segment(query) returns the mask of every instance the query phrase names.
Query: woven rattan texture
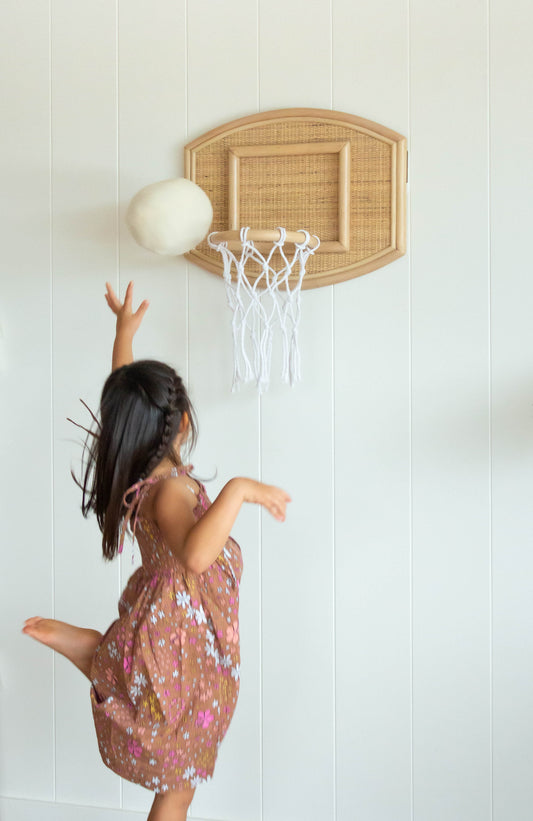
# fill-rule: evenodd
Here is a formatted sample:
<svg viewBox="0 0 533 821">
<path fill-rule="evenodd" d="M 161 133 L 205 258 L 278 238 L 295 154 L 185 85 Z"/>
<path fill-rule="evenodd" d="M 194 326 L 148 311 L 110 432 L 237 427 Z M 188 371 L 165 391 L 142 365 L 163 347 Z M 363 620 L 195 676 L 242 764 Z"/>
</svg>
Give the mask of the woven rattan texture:
<svg viewBox="0 0 533 821">
<path fill-rule="evenodd" d="M 347 277 L 357 275 L 357 267 L 369 259 L 392 249 L 395 240 L 394 229 L 396 193 L 395 154 L 396 146 L 393 142 L 335 122 L 308 122 L 289 119 L 256 124 L 230 131 L 194 148 L 193 178 L 210 197 L 214 212 L 212 231 L 228 230 L 229 172 L 228 154 L 231 147 L 316 143 L 351 142 L 350 197 L 350 251 L 332 253 L 321 251 L 307 261 L 306 287 L 313 287 L 312 278 L 324 272 L 355 268 Z M 334 153 L 318 154 L 241 157 L 239 178 L 240 225 L 255 228 L 274 228 L 282 226 L 290 230 L 304 229 L 319 236 L 321 242 L 338 240 L 339 155 Z M 195 251 L 216 266 L 222 266 L 217 254 L 203 241 Z"/>
</svg>

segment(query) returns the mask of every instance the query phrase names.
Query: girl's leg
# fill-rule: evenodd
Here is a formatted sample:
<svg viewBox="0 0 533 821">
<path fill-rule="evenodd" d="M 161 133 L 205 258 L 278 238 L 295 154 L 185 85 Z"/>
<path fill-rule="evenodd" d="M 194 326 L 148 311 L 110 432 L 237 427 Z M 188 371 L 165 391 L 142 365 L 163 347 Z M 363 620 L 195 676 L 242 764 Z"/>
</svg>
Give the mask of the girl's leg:
<svg viewBox="0 0 533 821">
<path fill-rule="evenodd" d="M 89 678 L 92 661 L 96 648 L 102 637 L 101 633 L 95 630 L 82 628 L 52 619 L 43 619 L 39 617 L 32 617 L 25 622 L 22 632 L 45 644 L 66 657 Z"/>
<path fill-rule="evenodd" d="M 156 795 L 149 815 L 147 821 L 186 821 L 187 811 L 191 803 L 194 796 L 194 789 L 190 790 L 174 791 Z"/>
</svg>

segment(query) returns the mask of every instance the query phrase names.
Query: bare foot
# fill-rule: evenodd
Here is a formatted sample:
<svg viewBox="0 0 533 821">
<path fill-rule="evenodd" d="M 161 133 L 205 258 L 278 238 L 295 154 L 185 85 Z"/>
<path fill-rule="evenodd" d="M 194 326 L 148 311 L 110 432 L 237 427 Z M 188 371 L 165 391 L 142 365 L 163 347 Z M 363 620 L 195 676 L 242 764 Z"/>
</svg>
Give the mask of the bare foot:
<svg viewBox="0 0 533 821">
<path fill-rule="evenodd" d="M 103 636 L 96 630 L 82 628 L 52 619 L 45 619 L 38 617 L 32 617 L 25 622 L 22 632 L 50 647 L 67 658 L 89 678 L 92 661 L 96 648 Z"/>
</svg>

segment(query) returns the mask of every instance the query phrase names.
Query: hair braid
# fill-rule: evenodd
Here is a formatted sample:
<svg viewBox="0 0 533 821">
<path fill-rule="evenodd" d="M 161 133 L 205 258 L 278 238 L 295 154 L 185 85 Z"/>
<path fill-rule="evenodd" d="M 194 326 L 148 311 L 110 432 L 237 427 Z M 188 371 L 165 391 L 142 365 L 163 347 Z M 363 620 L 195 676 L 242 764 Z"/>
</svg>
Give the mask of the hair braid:
<svg viewBox="0 0 533 821">
<path fill-rule="evenodd" d="M 177 420 L 181 421 L 182 413 L 179 412 L 179 404 L 178 399 L 181 391 L 185 396 L 185 390 L 181 379 L 177 374 L 169 378 L 168 393 L 167 401 L 165 407 L 159 407 L 163 414 L 163 428 L 160 442 L 157 448 L 151 456 L 140 478 L 145 479 L 170 451 L 172 446 L 173 441 L 178 431 L 179 423 Z"/>
</svg>

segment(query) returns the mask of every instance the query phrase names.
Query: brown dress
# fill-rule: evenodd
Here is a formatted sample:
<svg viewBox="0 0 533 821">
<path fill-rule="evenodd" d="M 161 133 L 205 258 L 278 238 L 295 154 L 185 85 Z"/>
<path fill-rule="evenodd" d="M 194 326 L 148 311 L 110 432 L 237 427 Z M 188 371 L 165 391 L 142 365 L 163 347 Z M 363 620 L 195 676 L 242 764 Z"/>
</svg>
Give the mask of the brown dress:
<svg viewBox="0 0 533 821">
<path fill-rule="evenodd" d="M 200 576 L 184 569 L 165 543 L 155 523 L 142 517 L 142 502 L 155 482 L 172 475 L 186 473 L 186 469 L 174 469 L 171 473 L 141 482 L 131 488 L 124 498 L 134 497 L 128 506 L 135 517 L 133 528 L 142 554 L 142 566 L 130 577 L 119 603 L 119 618 L 109 628 L 97 648 L 91 670 L 91 699 L 100 752 L 105 765 L 123 777 L 156 792 L 194 788 L 212 775 L 218 750 L 235 710 L 239 687 L 239 641 L 238 608 L 242 558 L 239 546 L 231 537 L 213 564 Z M 190 490 L 198 497 L 194 516 L 198 520 L 210 505 L 203 485 L 191 479 Z"/>
</svg>

